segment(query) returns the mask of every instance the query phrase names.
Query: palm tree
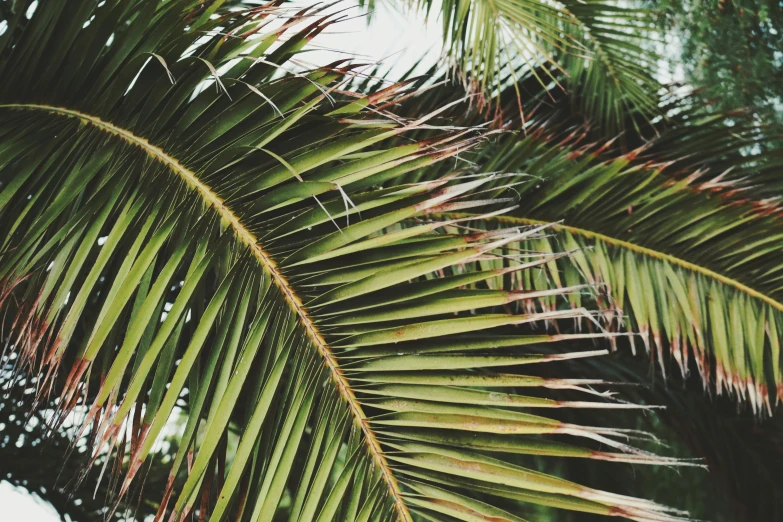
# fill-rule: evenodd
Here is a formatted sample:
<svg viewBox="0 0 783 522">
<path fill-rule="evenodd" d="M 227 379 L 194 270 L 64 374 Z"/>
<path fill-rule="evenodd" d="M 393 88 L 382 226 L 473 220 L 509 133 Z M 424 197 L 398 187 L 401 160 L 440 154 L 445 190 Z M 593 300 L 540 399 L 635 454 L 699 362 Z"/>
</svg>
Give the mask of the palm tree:
<svg viewBox="0 0 783 522">
<path fill-rule="evenodd" d="M 298 9 L 279 2 L 250 7 L 192 0 L 40 2 L 7 3 L 0 43 L 0 238 L 0 304 L 12 379 L 30 377 L 30 411 L 46 410 L 51 431 L 78 418 L 76 440 L 88 440 L 91 455 L 77 481 L 97 472 L 108 477 L 111 507 L 138 497 L 157 506 L 155 520 L 181 520 L 194 513 L 204 520 L 519 520 L 532 504 L 647 522 L 686 521 L 687 515 L 649 500 L 599 490 L 529 467 L 530 457 L 674 465 L 694 464 L 648 451 L 645 433 L 601 424 L 600 410 L 648 409 L 593 390 L 606 380 L 530 369 L 607 353 L 584 343 L 616 338 L 617 308 L 683 360 L 680 340 L 702 355 L 700 370 L 717 363 L 718 388 L 729 387 L 772 410 L 763 385 L 780 380 L 773 239 L 748 272 L 737 257 L 702 267 L 690 248 L 667 251 L 692 236 L 694 229 L 659 238 L 645 229 L 645 214 L 668 212 L 679 200 L 707 201 L 707 188 L 660 174 L 670 135 L 699 136 L 697 123 L 654 122 L 655 86 L 639 57 L 649 55 L 636 34 L 619 31 L 606 17 L 637 20 L 642 12 L 600 3 L 557 8 L 521 2 L 498 14 L 479 10 L 484 3 L 443 2 L 453 50 L 470 84 L 490 94 L 471 116 L 452 87 L 418 95 L 414 78 L 375 89 L 359 67 L 343 60 L 315 70 L 297 69 L 296 55 L 337 18 L 318 5 Z M 646 155 L 586 148 L 564 138 L 573 131 L 568 117 L 552 127 L 521 94 L 528 83 L 550 90 L 565 71 L 576 85 L 564 103 L 575 104 L 610 133 L 628 127 L 639 140 L 651 131 L 660 134 Z M 737 202 L 728 195 L 714 207 L 687 208 L 689 219 L 723 223 L 721 233 L 744 240 L 773 218 L 737 219 Z M 501 60 L 497 42 L 475 55 L 464 42 L 481 34 L 500 43 L 509 29 L 538 57 L 534 65 Z M 639 186 L 633 197 L 656 204 L 619 221 L 617 209 L 602 218 L 598 197 Z M 151 489 L 145 478 L 174 418 L 185 419 L 168 458 L 166 485 Z M 500 133 L 478 126 L 488 107 L 509 118 L 527 133 Z M 581 410 L 584 423 L 528 412 L 535 407 Z M 703 161 L 738 162 L 743 152 L 734 144 Z M 612 292 L 591 300 L 579 294 L 600 281 Z M 521 168 L 546 180 L 544 187 L 519 184 Z M 743 323 L 742 333 L 714 327 L 723 316 Z M 448 159 L 466 155 L 482 168 L 456 168 Z M 687 298 L 656 313 L 683 286 Z M 575 49 L 603 57 L 588 68 Z M 639 232 L 630 238 L 621 233 L 630 219 Z M 694 324 L 692 307 L 708 307 Z M 677 173 L 702 166 L 692 158 Z M 709 245 L 717 249 L 727 240 L 710 236 Z M 621 210 L 643 203 L 612 201 Z M 575 249 L 599 240 L 594 251 Z M 584 93 L 606 92 L 603 102 Z"/>
</svg>

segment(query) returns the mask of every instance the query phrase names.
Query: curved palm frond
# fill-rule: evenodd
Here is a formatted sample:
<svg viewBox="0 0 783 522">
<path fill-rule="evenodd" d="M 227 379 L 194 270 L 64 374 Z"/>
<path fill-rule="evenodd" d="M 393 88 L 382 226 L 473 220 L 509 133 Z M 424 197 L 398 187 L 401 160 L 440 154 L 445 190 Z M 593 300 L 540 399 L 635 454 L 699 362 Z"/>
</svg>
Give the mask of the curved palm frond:
<svg viewBox="0 0 783 522">
<path fill-rule="evenodd" d="M 155 519 L 183 520 L 190 512 L 211 520 L 411 520 L 522 520 L 502 507 L 518 501 L 649 522 L 684 521 L 680 513 L 653 502 L 600 491 L 505 462 L 482 452 L 487 446 L 505 451 L 648 464 L 678 462 L 630 447 L 624 430 L 568 424 L 526 411 L 537 408 L 636 408 L 626 403 L 537 397 L 533 392 L 562 389 L 591 394 L 582 381 L 537 378 L 509 372 L 516 367 L 596 355 L 601 351 L 538 355 L 535 346 L 570 336 L 524 334 L 523 324 L 589 316 L 583 308 L 515 315 L 497 307 L 540 294 L 472 291 L 461 286 L 499 273 L 464 273 L 460 266 L 497 257 L 504 246 L 541 232 L 516 228 L 472 236 L 434 233 L 454 221 L 408 229 L 399 223 L 429 214 L 499 204 L 502 200 L 473 200 L 464 196 L 494 182 L 495 176 L 453 173 L 425 183 L 395 184 L 390 180 L 461 152 L 482 138 L 460 130 L 431 130 L 430 138 L 391 148 L 384 143 L 405 132 L 424 129 L 438 111 L 408 121 L 362 108 L 395 97 L 395 87 L 375 97 L 353 97 L 341 90 L 353 67 L 342 63 L 314 71 L 290 72 L 285 63 L 333 20 L 320 15 L 318 6 L 296 12 L 273 4 L 239 11 L 195 0 L 20 2 L 0 40 L 0 230 L 0 288 L 7 348 L 17 356 L 18 371 L 37 375 L 35 403 L 55 396 L 58 407 L 50 421 L 54 429 L 72 414 L 81 414 L 80 433 L 90 437 L 92 458 L 110 462 L 117 503 L 134 487 L 143 488 L 144 467 L 174 414 L 187 407 L 186 420 Z M 502 270 L 509 275 L 556 258 L 546 255 Z M 584 442 L 582 446 L 518 435 L 564 436 Z M 531 388 L 531 396 L 503 392 L 510 387 Z M 567 296 L 570 289 L 556 289 L 546 294 Z"/>
<path fill-rule="evenodd" d="M 635 301 L 651 309 L 649 313 L 642 310 L 642 321 L 631 329 L 652 330 L 658 337 L 676 345 L 676 352 L 693 342 L 697 344 L 704 379 L 716 373 L 708 360 L 717 343 L 721 344 L 718 374 L 727 368 L 733 377 L 723 377 L 718 390 L 734 388 L 743 398 L 745 386 L 755 386 L 750 395 L 756 409 L 781 393 L 779 355 L 774 335 L 765 340 L 763 330 L 769 327 L 766 315 L 757 323 L 745 323 L 763 337 L 748 334 L 727 340 L 724 327 L 717 328 L 718 339 L 705 338 L 702 332 L 709 331 L 707 302 L 731 324 L 723 299 L 712 300 L 714 283 L 720 291 L 737 291 L 740 301 L 746 298 L 771 309 L 774 326 L 780 308 L 774 254 L 779 235 L 780 208 L 775 175 L 781 163 L 780 127 L 763 123 L 754 112 L 711 113 L 696 94 L 668 99 L 664 107 L 670 116 L 637 135 L 629 134 L 624 144 L 638 147 L 624 155 L 613 139 L 602 144 L 588 140 L 602 138 L 561 107 L 562 99 L 549 104 L 539 103 L 535 94 L 524 108 L 533 116 L 527 121 L 524 138 L 508 135 L 469 158 L 484 168 L 501 172 L 526 172 L 516 189 L 523 201 L 513 220 L 501 215 L 490 219 L 490 228 L 565 220 L 553 227 L 562 237 L 541 249 L 587 248 L 586 257 L 578 267 L 571 265 L 581 254 L 550 265 L 577 270 L 565 278 L 573 282 L 586 275 L 593 281 L 619 286 L 620 297 L 603 305 L 624 308 L 633 317 L 634 303 L 628 301 L 624 286 L 632 275 L 669 264 L 679 275 L 676 290 L 668 281 L 672 274 L 662 278 L 654 274 L 644 291 L 663 299 L 686 287 L 691 276 L 707 277 L 698 287 L 703 288 L 684 311 L 678 306 Z M 407 112 L 436 101 L 449 101 L 454 94 L 434 90 L 406 105 Z M 629 259 L 654 263 L 637 265 L 633 271 L 625 266 Z M 688 373 L 687 352 L 679 360 L 684 373 Z M 507 110 L 512 105 L 510 88 L 504 95 Z M 534 87 L 528 82 L 519 86 L 534 95 Z M 427 180 L 427 175 L 413 175 L 409 181 Z M 697 331 L 685 337 L 689 325 L 696 324 Z M 548 283 L 538 281 L 545 286 L 560 280 L 556 273 Z M 473 112 L 466 119 L 474 122 Z M 647 323 L 659 322 L 656 328 Z"/>
<path fill-rule="evenodd" d="M 693 357 L 706 384 L 712 377 L 718 394 L 726 389 L 760 410 L 764 405 L 768 411 L 783 397 L 783 371 L 780 360 L 780 337 L 783 332 L 781 270 L 776 256 L 782 246 L 778 218 L 752 202 L 737 201 L 733 194 L 723 195 L 719 179 L 704 179 L 706 172 L 698 170 L 682 179 L 661 173 L 669 165 L 635 161 L 636 151 L 613 160 L 597 161 L 592 145 L 571 148 L 562 142 L 551 144 L 539 135 L 525 137 L 507 136 L 483 151 L 482 165 L 491 170 L 524 172 L 530 175 L 515 186 L 521 205 L 508 216 L 477 218 L 466 226 L 490 230 L 511 226 L 539 226 L 542 222 L 563 220 L 552 227 L 554 234 L 550 238 L 523 242 L 507 248 L 548 252 L 563 250 L 576 252 L 571 257 L 548 263 L 545 275 L 518 274 L 510 284 L 541 290 L 566 286 L 585 277 L 592 283 L 606 285 L 605 299 L 599 303 L 609 311 L 621 311 L 616 325 L 621 325 L 623 315 L 630 318 L 629 328 L 649 334 L 659 354 L 660 367 L 667 368 L 662 353 L 667 347 L 685 375 L 689 370 L 689 357 Z M 448 214 L 439 218 L 467 218 L 466 214 Z M 570 295 L 574 306 L 582 302 L 578 294 Z M 499 262 L 491 261 L 486 268 L 493 267 Z"/>
</svg>

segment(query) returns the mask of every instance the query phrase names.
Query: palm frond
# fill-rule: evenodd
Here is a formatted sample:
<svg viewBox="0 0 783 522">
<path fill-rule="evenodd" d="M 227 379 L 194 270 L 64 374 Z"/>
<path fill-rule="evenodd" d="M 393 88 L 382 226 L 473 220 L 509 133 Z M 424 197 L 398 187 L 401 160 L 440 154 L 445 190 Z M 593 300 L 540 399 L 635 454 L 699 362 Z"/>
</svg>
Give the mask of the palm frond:
<svg viewBox="0 0 783 522">
<path fill-rule="evenodd" d="M 48 413 L 58 405 L 53 401 L 31 412 L 29 400 L 35 389 L 34 379 L 12 379 L 13 361 L 7 356 L 2 362 L 0 398 L 0 475 L 5 483 L 24 490 L 50 504 L 64 520 L 85 521 L 104 519 L 106 503 L 110 503 L 113 492 L 107 481 L 100 481 L 97 473 L 93 473 L 76 489 L 74 482 L 88 464 L 90 455 L 83 440 L 73 451 L 69 451 L 76 426 L 70 425 L 52 434 L 47 427 Z M 158 506 L 149 499 L 131 498 L 115 514 L 115 519 L 127 520 L 132 514 L 137 520 L 154 515 Z M 152 490 L 165 488 L 167 467 L 163 462 L 169 457 L 164 454 L 156 454 L 146 463 L 147 467 L 145 478 L 147 486 Z M 105 462 L 100 458 L 95 464 L 99 469 Z M 54 468 L 51 462 L 58 462 L 58 467 Z"/>
<path fill-rule="evenodd" d="M 783 503 L 777 499 L 783 485 L 783 479 L 777 472 L 783 457 L 780 449 L 780 415 L 760 418 L 748 408 L 739 412 L 732 397 L 710 397 L 705 395 L 698 379 L 684 379 L 675 373 L 664 378 L 656 362 L 623 349 L 613 352 L 610 356 L 592 359 L 577 359 L 541 369 L 556 370 L 558 376 L 599 377 L 623 384 L 623 399 L 646 404 L 658 404 L 665 407 L 634 418 L 625 417 L 620 411 L 606 410 L 563 410 L 564 418 L 573 423 L 594 422 L 599 418 L 601 426 L 620 423 L 627 427 L 647 431 L 666 442 L 669 454 L 686 459 L 702 459 L 709 468 L 709 472 L 696 468 L 678 468 L 678 481 L 669 480 L 666 470 L 659 467 L 618 467 L 609 473 L 589 461 L 574 459 L 562 461 L 533 457 L 539 470 L 557 470 L 557 474 L 578 482 L 600 485 L 601 489 L 629 495 L 640 481 L 649 498 L 662 502 L 675 497 L 694 519 L 718 522 L 741 522 L 759 520 L 778 520 Z M 562 511 L 542 512 L 542 519 L 557 522 L 597 522 L 598 518 Z M 585 341 L 575 341 L 573 348 L 577 348 Z"/>
<path fill-rule="evenodd" d="M 500 506 L 518 501 L 649 522 L 684 521 L 683 514 L 650 501 L 604 492 L 508 463 L 464 445 L 464 434 L 480 434 L 482 444 L 551 455 L 637 463 L 681 464 L 632 447 L 626 439 L 642 435 L 618 429 L 568 424 L 518 408 L 633 408 L 603 399 L 570 401 L 505 393 L 512 386 L 543 390 L 567 386 L 586 394 L 581 382 L 496 372 L 523 366 L 598 355 L 603 351 L 540 354 L 536 347 L 569 336 L 525 334 L 524 324 L 590 316 L 584 308 L 518 314 L 497 307 L 528 296 L 459 289 L 477 275 L 462 273 L 461 265 L 496 258 L 505 246 L 541 232 L 517 229 L 470 236 L 434 233 L 453 222 L 406 229 L 400 223 L 435 213 L 498 204 L 499 200 L 468 200 L 464 196 L 494 182 L 494 175 L 462 176 L 458 171 L 425 183 L 395 184 L 392 179 L 469 149 L 481 136 L 432 128 L 428 139 L 392 147 L 385 143 L 405 132 L 423 129 L 438 111 L 405 121 L 361 110 L 396 97 L 395 88 L 373 98 L 344 96 L 340 88 L 353 73 L 349 63 L 289 75 L 283 65 L 331 22 L 316 6 L 295 12 L 274 3 L 241 11 L 195 0 L 20 2 L 10 19 L 0 42 L 0 182 L 0 275 L 6 349 L 15 355 L 18 375 L 37 376 L 33 408 L 53 398 L 58 407 L 49 420 L 51 430 L 77 414 L 81 434 L 89 437 L 92 460 L 106 461 L 115 503 L 143 484 L 144 467 L 173 417 L 186 408 L 186 420 L 155 519 L 183 520 L 192 513 L 209 520 L 412 520 L 521 520 Z M 545 436 L 565 436 L 583 444 L 566 446 Z M 504 272 L 513 273 L 531 267 L 523 262 Z M 531 442 L 518 435 L 544 436 Z"/>
<path fill-rule="evenodd" d="M 654 77 L 658 60 L 655 50 L 656 35 L 650 14 L 642 9 L 604 0 L 548 2 L 536 0 L 448 0 L 441 3 L 437 12 L 432 0 L 420 0 L 412 3 L 432 17 L 441 16 L 447 56 L 452 60 L 468 89 L 499 100 L 504 89 L 512 90 L 524 76 L 532 75 L 541 86 L 556 85 L 571 92 L 579 102 L 580 110 L 592 120 L 600 121 L 607 132 L 614 133 L 623 130 L 629 115 L 649 119 L 659 114 L 658 101 L 659 82 Z M 518 110 L 522 111 L 522 94 L 517 88 Z"/>
<path fill-rule="evenodd" d="M 636 162 L 670 163 L 673 167 L 663 171 L 669 176 L 681 179 L 698 170 L 715 179 L 709 190 L 736 202 L 752 205 L 760 212 L 780 215 L 780 180 L 778 174 L 783 163 L 783 127 L 778 123 L 772 122 L 760 111 L 747 109 L 723 113 L 711 111 L 689 97 L 674 105 L 677 114 L 670 117 L 669 127 L 654 139 L 650 140 Z"/>
<path fill-rule="evenodd" d="M 684 289 L 691 274 L 707 276 L 703 289 L 689 307 L 705 307 L 714 282 L 719 290 L 728 289 L 779 312 L 774 259 L 780 215 L 775 174 L 780 164 L 780 127 L 762 122 L 754 112 L 712 113 L 696 94 L 670 97 L 663 107 L 669 115 L 638 134 L 627 133 L 625 144 L 637 147 L 625 153 L 614 139 L 606 141 L 563 108 L 562 99 L 546 105 L 532 100 L 524 107 L 531 116 L 525 124 L 525 136 L 506 135 L 469 158 L 476 164 L 497 172 L 522 172 L 515 189 L 524 202 L 511 220 L 506 216 L 493 217 L 491 227 L 534 225 L 566 219 L 552 228 L 562 237 L 545 246 L 527 245 L 547 251 L 586 248 L 586 258 L 567 279 L 573 282 L 586 275 L 594 282 L 607 283 L 609 292 L 616 283 L 623 294 L 626 281 L 635 273 L 652 269 L 642 263 L 631 273 L 625 266 L 629 258 L 670 265 L 681 273 Z M 715 343 L 726 345 L 719 364 L 740 365 L 742 378 L 725 388 L 740 392 L 752 381 L 757 388 L 754 407 L 780 394 L 780 373 L 777 344 L 772 337 L 754 349 L 755 337 L 747 333 L 739 339 L 706 339 L 702 333 L 684 339 L 685 345 L 696 342 L 708 359 Z M 647 302 L 652 314 L 643 312 L 642 324 L 633 324 L 633 304 L 623 295 L 602 304 L 629 312 L 632 320 L 627 326 L 647 332 L 652 326 L 647 321 L 660 321 L 655 334 L 679 347 L 688 323 L 696 322 L 699 332 L 710 331 L 707 307 L 700 312 Z M 405 106 L 406 111 L 450 98 L 447 90 L 432 91 Z M 646 283 L 661 299 L 674 294 L 667 277 L 655 277 Z M 716 371 L 702 359 L 702 375 L 708 380 Z M 581 254 L 549 266 L 570 266 Z M 505 94 L 506 113 L 512 104 L 510 88 Z M 738 342 L 746 356 L 739 357 L 731 346 Z M 684 373 L 689 372 L 686 356 L 679 360 Z M 769 328 L 766 318 L 750 328 Z M 427 175 L 409 176 L 409 182 L 427 179 Z M 716 314 L 726 301 L 717 298 Z M 715 227 L 715 233 L 706 237 L 709 227 Z M 468 227 L 486 227 L 479 223 L 469 223 Z M 471 122 L 477 115 L 471 112 L 466 119 Z M 561 279 L 553 274 L 549 285 Z M 529 83 L 519 86 L 533 92 Z M 613 267 L 614 275 L 601 273 Z"/>
<path fill-rule="evenodd" d="M 552 237 L 508 245 L 509 251 L 576 252 L 568 258 L 548 262 L 543 275 L 520 274 L 499 282 L 507 289 L 532 287 L 539 291 L 571 285 L 585 277 L 592 283 L 606 286 L 601 305 L 615 317 L 618 328 L 627 317 L 626 327 L 644 334 L 646 349 L 655 346 L 663 370 L 668 366 L 662 352 L 668 349 L 685 375 L 689 372 L 692 357 L 706 383 L 713 379 L 717 392 L 727 391 L 752 404 L 755 409 L 770 408 L 783 398 L 783 369 L 780 362 L 780 338 L 783 319 L 781 276 L 777 253 L 781 247 L 778 217 L 754 205 L 723 194 L 717 181 L 699 170 L 686 177 L 670 177 L 661 171 L 671 165 L 636 160 L 638 150 L 613 160 L 597 161 L 593 146 L 570 147 L 562 142 L 549 143 L 539 135 L 525 137 L 507 136 L 483 151 L 486 168 L 495 171 L 525 172 L 516 186 L 520 204 L 511 217 L 477 218 L 464 226 L 490 230 L 514 226 L 539 226 L 545 222 L 562 220 L 552 226 Z M 583 300 L 577 293 L 569 297 L 573 306 L 582 306 Z M 445 214 L 437 219 L 466 218 L 466 214 Z M 504 263 L 490 260 L 484 268 L 497 268 Z"/>
</svg>

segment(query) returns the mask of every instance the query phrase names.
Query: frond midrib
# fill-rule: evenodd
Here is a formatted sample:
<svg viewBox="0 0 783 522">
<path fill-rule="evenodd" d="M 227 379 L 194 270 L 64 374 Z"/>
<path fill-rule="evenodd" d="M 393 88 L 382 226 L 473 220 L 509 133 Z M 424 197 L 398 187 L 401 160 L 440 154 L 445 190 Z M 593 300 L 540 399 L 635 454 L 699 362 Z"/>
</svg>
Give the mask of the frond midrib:
<svg viewBox="0 0 783 522">
<path fill-rule="evenodd" d="M 478 219 L 493 220 L 499 223 L 522 225 L 539 225 L 550 224 L 552 229 L 569 232 L 576 235 L 596 240 L 657 259 L 666 261 L 691 271 L 713 279 L 732 287 L 753 297 L 761 300 L 779 311 L 783 311 L 783 304 L 775 299 L 736 280 L 705 267 L 666 253 L 593 231 L 560 223 L 552 223 L 536 219 L 508 216 L 495 216 L 491 218 L 482 218 L 478 215 L 455 212 L 453 213 L 443 213 L 430 215 L 436 219 L 464 218 L 474 216 Z"/>
<path fill-rule="evenodd" d="M 279 270 L 275 261 L 266 253 L 253 233 L 244 225 L 236 214 L 225 204 L 224 200 L 207 185 L 200 180 L 197 174 L 181 164 L 177 159 L 166 153 L 163 149 L 152 144 L 146 139 L 93 115 L 66 108 L 39 104 L 3 104 L 0 108 L 39 111 L 78 119 L 99 129 L 116 136 L 131 144 L 140 148 L 151 157 L 167 166 L 200 195 L 208 206 L 213 207 L 220 217 L 230 225 L 237 237 L 251 252 L 278 287 L 292 310 L 297 314 L 311 341 L 323 358 L 343 400 L 347 403 L 357 425 L 362 429 L 369 451 L 381 471 L 401 520 L 408 522 L 412 520 L 408 509 L 402 497 L 402 493 L 376 437 L 369 425 L 368 419 L 334 356 L 332 351 L 287 279 Z"/>
</svg>

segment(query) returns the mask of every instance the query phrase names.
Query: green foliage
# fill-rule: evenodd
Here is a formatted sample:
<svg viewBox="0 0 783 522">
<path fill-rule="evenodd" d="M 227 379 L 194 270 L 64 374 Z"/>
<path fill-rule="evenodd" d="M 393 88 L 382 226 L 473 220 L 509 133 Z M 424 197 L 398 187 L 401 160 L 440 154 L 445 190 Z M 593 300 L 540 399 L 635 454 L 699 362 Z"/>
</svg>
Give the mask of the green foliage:
<svg viewBox="0 0 783 522">
<path fill-rule="evenodd" d="M 610 493 L 507 462 L 503 455 L 527 454 L 645 464 L 686 464 L 630 446 L 627 438 L 647 435 L 588 423 L 574 424 L 537 414 L 542 409 L 640 409 L 607 397 L 586 386 L 605 383 L 520 374 L 527 366 L 601 355 L 600 349 L 544 353 L 547 344 L 591 334 L 531 334 L 525 325 L 593 317 L 582 307 L 516 313 L 507 307 L 543 295 L 464 287 L 501 274 L 468 267 L 500 258 L 510 243 L 541 238 L 540 229 L 515 228 L 474 235 L 444 232 L 454 221 L 407 227 L 402 224 L 437 213 L 503 206 L 505 199 L 474 197 L 489 186 L 503 197 L 502 176 L 453 172 L 419 183 L 401 183 L 400 176 L 463 152 L 484 136 L 431 124 L 443 108 L 405 120 L 364 107 L 396 101 L 404 84 L 370 97 L 342 90 L 354 69 L 345 64 L 291 74 L 285 64 L 332 21 L 315 6 L 295 13 L 272 4 L 241 11 L 193 0 L 82 1 L 67 3 L 41 0 L 28 20 L 29 2 L 19 3 L 0 40 L 0 238 L 0 301 L 7 346 L 19 360 L 16 370 L 36 377 L 33 407 L 56 403 L 49 427 L 57 430 L 74 410 L 85 411 L 75 438 L 89 434 L 91 462 L 108 461 L 113 508 L 135 487 L 158 504 L 156 519 L 268 520 L 522 520 L 512 512 L 534 504 L 645 522 L 686 521 L 685 514 L 648 500 Z M 143 490 L 146 468 L 169 424 L 186 415 L 164 488 Z M 515 274 L 555 260 L 558 254 L 519 256 L 502 274 Z M 416 130 L 420 139 L 398 145 L 393 139 Z M 545 292 L 562 300 L 579 287 Z M 560 397 L 562 388 L 580 399 Z"/>
<path fill-rule="evenodd" d="M 625 420 L 625 425 L 654 433 L 666 443 L 671 453 L 684 458 L 702 458 L 710 472 L 695 468 L 666 469 L 658 467 L 641 469 L 628 466 L 607 471 L 598 466 L 576 460 L 562 461 L 558 472 L 575 481 L 596 483 L 605 489 L 627 492 L 629 486 L 640 483 L 651 498 L 661 501 L 678 498 L 695 519 L 717 522 L 747 522 L 779 519 L 783 505 L 780 495 L 783 479 L 778 472 L 781 455 L 781 419 L 779 415 L 762 419 L 748 410 L 739 413 L 733 401 L 726 397 L 706 400 L 697 380 L 670 375 L 665 379 L 653 362 L 631 354 L 630 350 L 617 350 L 610 357 L 572 361 L 557 371 L 584 377 L 599 376 L 627 384 L 623 388 L 623 396 L 635 402 L 666 405 L 653 413 Z M 569 517 L 570 513 L 548 513 L 549 519 L 558 522 L 594 522 L 590 518 Z M 571 422 L 580 422 L 584 411 L 574 410 L 568 417 Z M 619 422 L 611 417 L 619 412 L 599 412 L 604 422 Z"/>
<path fill-rule="evenodd" d="M 783 7 L 780 2 L 760 0 L 669 0 L 650 4 L 660 13 L 660 24 L 673 35 L 670 53 L 677 54 L 675 63 L 682 61 L 688 82 L 695 87 L 703 90 L 706 97 L 719 109 L 726 110 L 748 107 L 760 108 L 767 107 L 780 112 L 783 94 L 781 69 L 783 65 Z"/>
<path fill-rule="evenodd" d="M 672 115 L 624 142 L 635 149 L 623 154 L 616 140 L 605 141 L 562 107 L 568 100 L 556 99 L 554 107 L 543 106 L 538 95 L 525 107 L 531 115 L 522 132 L 500 134 L 468 158 L 488 171 L 507 173 L 514 181 L 518 207 L 507 214 L 490 217 L 477 216 L 463 227 L 493 230 L 511 226 L 539 226 L 549 221 L 553 235 L 545 240 L 525 241 L 510 250 L 547 252 L 574 251 L 572 255 L 552 261 L 539 276 L 523 273 L 495 280 L 491 287 L 509 290 L 534 287 L 540 290 L 576 285 L 586 279 L 601 289 L 599 303 L 616 328 L 642 333 L 646 350 L 654 347 L 666 375 L 672 371 L 664 352 L 672 353 L 683 375 L 697 369 L 709 389 L 734 394 L 741 403 L 750 403 L 755 411 L 770 413 L 781 397 L 780 328 L 781 321 L 780 266 L 777 259 L 781 236 L 778 227 L 780 213 L 776 175 L 780 167 L 780 127 L 760 124 L 749 112 L 708 113 L 695 97 L 667 99 L 666 110 Z M 414 112 L 436 101 L 449 101 L 454 94 L 447 89 L 426 93 L 424 101 L 412 101 L 404 110 Z M 593 298 L 572 294 L 568 300 L 577 307 L 591 302 Z M 422 181 L 437 172 L 432 169 L 409 176 L 409 181 Z M 468 218 L 467 213 L 439 215 L 437 219 Z M 513 90 L 507 90 L 505 112 L 513 103 Z M 455 116 L 472 123 L 480 116 L 470 114 Z M 503 261 L 488 261 L 486 267 L 499 268 Z M 556 302 L 546 297 L 544 304 L 550 309 Z M 533 94 L 530 79 L 522 87 Z"/>
<path fill-rule="evenodd" d="M 90 458 L 87 439 L 73 440 L 76 428 L 72 422 L 68 422 L 65 429 L 52 432 L 47 427 L 50 413 L 57 406 L 53 402 L 33 410 L 30 403 L 35 391 L 35 378 L 12 379 L 13 360 L 8 358 L 3 361 L 3 372 L 0 380 L 3 384 L 0 406 L 0 479 L 18 488 L 23 488 L 52 505 L 64 520 L 83 522 L 105 520 L 112 493 L 112 485 L 98 479 L 98 473 L 93 473 L 84 478 L 79 488 L 74 487 L 87 468 Z M 154 514 L 157 508 L 156 503 L 138 496 L 135 491 L 129 497 L 125 508 L 113 514 L 109 520 L 126 520 L 130 515 L 140 519 Z M 150 490 L 161 489 L 166 485 L 165 466 L 168 456 L 160 453 L 147 464 L 145 483 Z M 97 458 L 96 466 L 100 468 L 106 461 L 106 455 Z"/>
<path fill-rule="evenodd" d="M 681 380 L 674 376 L 664 380 L 659 372 L 642 358 L 634 357 L 627 351 L 617 351 L 612 357 L 594 361 L 585 360 L 572 370 L 586 376 L 593 374 L 632 384 L 625 389 L 626 396 L 635 401 L 667 405 L 665 409 L 639 419 L 636 428 L 650 430 L 673 444 L 672 453 L 684 457 L 701 457 L 710 469 L 708 474 L 695 469 L 682 469 L 679 481 L 666 480 L 663 468 L 649 468 L 643 475 L 644 488 L 656 499 L 689 497 L 685 502 L 695 519 L 734 522 L 739 521 L 778 520 L 783 512 L 783 502 L 780 493 L 783 488 L 783 479 L 778 472 L 781 455 L 781 416 L 761 419 L 750 411 L 738 412 L 731 400 L 716 398 L 705 401 L 698 382 Z M 602 487 L 610 487 L 614 481 L 631 483 L 631 470 L 627 470 L 629 475 L 613 474 Z M 581 480 L 586 480 L 586 475 L 576 475 Z"/>
<path fill-rule="evenodd" d="M 779 253 L 781 242 L 777 216 L 711 190 L 720 183 L 697 171 L 678 180 L 660 172 L 666 165 L 635 162 L 634 154 L 609 161 L 599 161 L 590 146 L 554 148 L 538 136 L 519 137 L 511 135 L 498 140 L 478 161 L 495 171 L 524 172 L 515 188 L 520 202 L 510 217 L 477 218 L 466 225 L 476 228 L 499 229 L 510 226 L 540 226 L 546 222 L 561 221 L 553 225 L 551 237 L 526 241 L 507 248 L 548 253 L 565 250 L 573 254 L 546 264 L 544 274 L 520 273 L 498 283 L 505 289 L 530 288 L 541 290 L 571 286 L 585 279 L 603 288 L 599 303 L 617 328 L 641 332 L 647 350 L 655 346 L 664 375 L 668 365 L 662 352 L 669 350 L 684 375 L 690 371 L 689 357 L 694 359 L 705 384 L 712 382 L 719 394 L 727 391 L 750 403 L 757 412 L 764 408 L 769 412 L 783 396 L 783 368 L 780 361 L 780 338 L 783 333 Z M 584 299 L 575 293 L 568 297 L 573 306 L 584 306 Z M 499 268 L 503 261 L 488 261 L 485 268 Z M 544 298 L 545 308 L 556 306 L 555 300 Z M 468 217 L 464 214 L 449 214 L 438 218 Z"/>
<path fill-rule="evenodd" d="M 581 113 L 597 121 L 610 133 L 623 131 L 629 114 L 643 121 L 658 115 L 658 91 L 660 87 L 654 75 L 658 57 L 654 49 L 660 36 L 654 29 L 653 19 L 649 11 L 603 0 L 546 2 L 538 0 L 444 0 L 435 11 L 433 0 L 416 0 L 411 3 L 432 17 L 441 17 L 446 52 L 455 71 L 469 90 L 478 93 L 491 106 L 505 89 L 514 89 L 522 77 L 531 73 L 542 86 L 553 84 L 573 94 Z M 517 89 L 518 109 L 525 119 L 522 103 L 527 101 Z"/>
</svg>

